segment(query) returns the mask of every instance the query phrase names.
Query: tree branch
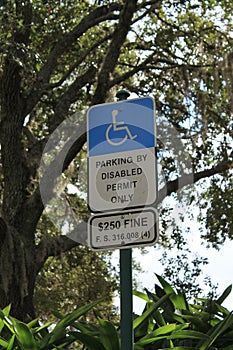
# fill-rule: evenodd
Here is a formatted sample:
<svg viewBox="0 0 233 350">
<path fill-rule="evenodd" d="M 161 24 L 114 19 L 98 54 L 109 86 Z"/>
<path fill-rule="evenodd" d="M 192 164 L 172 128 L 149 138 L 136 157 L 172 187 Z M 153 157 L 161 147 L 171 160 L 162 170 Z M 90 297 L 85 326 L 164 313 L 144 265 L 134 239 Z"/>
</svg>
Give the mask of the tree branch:
<svg viewBox="0 0 233 350">
<path fill-rule="evenodd" d="M 32 86 L 31 91 L 27 99 L 27 104 L 25 112 L 25 115 L 29 114 L 38 101 L 41 97 L 47 90 L 51 88 L 50 84 L 48 84 L 52 73 L 56 67 L 58 59 L 65 53 L 70 50 L 72 46 L 77 40 L 80 37 L 87 31 L 91 28 L 107 20 L 114 20 L 118 19 L 118 15 L 114 14 L 115 11 L 120 11 L 122 5 L 114 3 L 107 6 L 103 6 L 96 9 L 80 21 L 78 25 L 74 29 L 68 33 L 64 34 L 51 51 L 44 65 L 38 74 L 38 77 L 36 81 Z"/>
<path fill-rule="evenodd" d="M 184 175 L 172 181 L 168 181 L 164 187 L 159 191 L 158 199 L 157 203 L 161 203 L 164 198 L 181 189 L 187 185 L 196 183 L 197 182 L 202 179 L 211 177 L 212 176 L 218 174 L 222 174 L 227 171 L 228 171 L 233 168 L 233 162 L 232 160 L 229 160 L 222 162 L 211 168 L 206 170 L 189 175 Z"/>
<path fill-rule="evenodd" d="M 53 237 L 43 238 L 37 248 L 37 260 L 38 272 L 46 260 L 50 256 L 56 256 L 77 246 L 81 243 L 77 242 L 87 242 L 87 223 L 82 221 L 75 230 L 73 230 L 68 238 L 67 236 Z M 159 191 L 159 198 L 157 204 L 161 203 L 164 198 L 169 195 L 175 192 L 189 184 L 195 183 L 202 179 L 212 176 L 216 174 L 220 174 L 225 172 L 233 168 L 233 161 L 227 161 L 221 163 L 210 169 L 196 173 L 192 176 L 188 175 L 185 175 L 173 181 L 169 181 L 163 189 Z"/>
<path fill-rule="evenodd" d="M 119 24 L 113 34 L 112 38 L 106 58 L 101 70 L 99 76 L 96 92 L 93 99 L 93 103 L 102 98 L 102 91 L 105 95 L 107 91 L 107 86 L 109 82 L 109 75 L 115 67 L 118 58 L 120 53 L 120 49 L 125 39 L 127 34 L 130 27 L 132 17 L 136 8 L 136 1 L 132 0 L 127 2 L 122 11 L 120 15 Z M 55 113 L 56 117 L 53 118 L 53 130 L 56 125 L 59 125 L 62 120 L 63 121 L 60 114 L 64 115 L 64 111 L 66 112 L 68 107 L 74 100 L 75 92 L 76 94 L 78 84 L 83 85 L 82 81 L 77 79 L 63 96 L 58 105 Z M 66 157 L 63 167 L 63 171 L 67 168 L 70 163 L 77 153 L 79 152 L 86 140 L 86 121 L 82 121 L 84 122 L 80 122 L 79 129 L 75 143 L 73 144 Z M 51 183 L 45 183 L 46 189 L 48 186 L 48 200 L 52 196 L 53 192 L 53 188 L 55 184 L 55 179 L 51 179 Z M 59 155 L 54 161 L 51 167 L 53 173 L 53 165 L 54 167 L 58 158 L 59 160 Z M 50 178 L 46 175 L 46 181 Z M 87 73 L 84 78 L 88 77 Z M 49 173 L 50 169 L 48 169 L 47 174 Z M 62 110 L 61 112 L 60 107 Z"/>
<path fill-rule="evenodd" d="M 78 77 L 69 87 L 63 95 L 59 100 L 55 109 L 55 113 L 49 122 L 50 135 L 63 121 L 64 117 L 67 113 L 69 109 L 71 104 L 77 100 L 78 92 L 87 82 L 91 82 L 94 78 L 96 73 L 96 67 L 90 67 L 88 71 L 83 74 L 83 75 Z M 80 150 L 85 142 L 86 140 L 86 121 L 80 123 L 77 138 L 68 153 L 64 164 L 63 171 L 68 167 L 70 163 Z M 28 154 L 30 160 L 34 162 L 35 168 L 38 169 L 43 151 L 44 147 L 48 140 L 48 137 L 42 140 L 38 140 L 34 139 L 34 143 Z M 30 207 L 36 201 L 38 207 L 38 194 L 35 192 L 27 201 L 25 205 L 25 209 L 29 208 L 28 207 L 28 203 L 30 203 Z M 43 207 L 42 202 L 39 206 L 39 212 L 43 211 Z M 53 161 L 56 162 L 59 158 L 59 154 L 57 158 Z M 52 188 L 50 188 L 51 192 L 52 194 Z M 29 133 L 29 130 L 26 131 Z"/>
<path fill-rule="evenodd" d="M 80 245 L 79 241 L 87 241 L 87 223 L 83 222 L 78 225 L 76 229 L 71 232 L 70 237 L 74 237 L 76 239 L 72 239 L 66 236 L 53 237 L 49 237 L 43 238 L 37 247 L 36 252 L 37 274 L 43 266 L 48 257 L 53 256 L 59 256 L 60 254 L 70 250 L 75 247 Z"/>
<path fill-rule="evenodd" d="M 104 21 L 113 19 L 114 20 L 119 18 L 114 13 L 114 12 L 121 9 L 121 5 L 113 3 L 108 6 L 103 6 L 96 9 L 80 21 L 78 25 L 70 32 L 63 35 L 63 36 L 57 43 L 52 51 L 48 57 L 46 62 L 44 66 L 41 70 L 39 75 L 40 79 L 44 81 L 44 82 L 48 82 L 52 72 L 56 66 L 57 61 L 60 56 L 65 52 L 70 49 L 72 44 L 80 37 L 89 29 L 99 24 Z"/>
<path fill-rule="evenodd" d="M 212 176 L 218 174 L 223 174 L 223 173 L 232 169 L 233 169 L 233 162 L 232 160 L 228 160 L 218 164 L 210 169 L 205 170 L 194 174 L 194 182 L 196 182 L 200 180 L 201 179 Z"/>
<path fill-rule="evenodd" d="M 20 44 L 25 44 L 23 45 L 28 46 L 31 29 L 32 13 L 32 6 L 29 1 L 25 1 L 23 4 L 22 1 L 16 1 L 16 14 L 18 18 L 23 20 L 23 25 L 20 27 L 19 25 L 16 29 L 13 36 L 14 36 L 15 43 L 16 42 Z"/>
<path fill-rule="evenodd" d="M 135 74 L 142 70 L 144 70 L 147 68 L 147 64 L 152 62 L 150 61 L 153 60 L 155 58 L 155 54 L 153 52 L 149 57 L 145 59 L 142 63 L 134 67 L 130 70 L 120 76 L 117 77 L 111 80 L 109 84 L 109 87 L 113 87 L 113 86 L 117 85 L 133 76 Z"/>
<path fill-rule="evenodd" d="M 91 104 L 96 104 L 104 102 L 107 93 L 109 88 L 110 76 L 113 71 L 114 70 L 120 55 L 120 50 L 122 46 L 131 27 L 132 19 L 137 7 L 137 0 L 130 0 L 125 2 L 125 4 L 120 14 L 119 21 L 114 32 L 112 36 L 112 40 L 110 44 L 107 52 L 100 72 L 98 78 L 97 85 L 93 99 Z"/>
<path fill-rule="evenodd" d="M 134 23 L 135 23 L 143 19 L 144 17 L 152 12 L 153 12 L 157 9 L 161 8 L 163 0 L 154 0 L 150 1 L 144 2 L 138 5 L 138 9 L 145 9 L 145 12 L 136 18 L 133 22 Z M 146 9 L 147 7 L 150 6 L 150 8 L 149 9 Z"/>
<path fill-rule="evenodd" d="M 69 69 L 59 81 L 55 83 L 49 84 L 49 88 L 52 89 L 61 86 L 67 79 L 76 68 L 87 58 L 87 56 L 98 48 L 105 42 L 109 40 L 112 36 L 112 34 L 111 34 L 109 35 L 108 35 L 96 42 L 81 55 L 78 59 Z"/>
<path fill-rule="evenodd" d="M 40 180 L 40 186 L 47 188 L 47 200 L 49 201 L 53 196 L 53 190 L 57 180 L 54 176 L 54 170 L 58 165 L 57 165 L 63 157 L 61 155 L 65 148 L 66 155 L 62 169 L 62 173 L 67 169 L 71 162 L 82 148 L 84 143 L 86 142 L 86 118 L 79 123 L 75 137 L 76 137 L 75 141 L 67 152 L 66 147 L 66 144 L 60 151 L 60 152 L 46 170 L 44 176 Z M 44 209 L 44 205 L 41 196 L 40 188 L 38 184 L 38 187 L 33 193 L 26 201 L 23 206 L 22 210 L 24 211 L 24 217 L 30 217 L 31 221 L 29 220 L 24 222 L 24 231 L 33 234 L 35 233 L 37 223 Z M 37 151 L 41 153 L 46 142 L 46 138 L 41 145 L 37 144 L 42 147 Z M 29 215 L 32 210 L 33 212 L 33 216 Z"/>
<path fill-rule="evenodd" d="M 78 96 L 79 90 L 88 83 L 90 83 L 94 80 L 97 70 L 94 66 L 92 66 L 82 75 L 77 77 L 77 79 L 72 83 L 61 97 L 60 97 L 55 109 L 54 114 L 52 119 L 51 117 L 49 122 L 50 128 L 50 133 L 63 122 L 68 111 L 70 107 L 70 105 L 76 101 Z"/>
</svg>

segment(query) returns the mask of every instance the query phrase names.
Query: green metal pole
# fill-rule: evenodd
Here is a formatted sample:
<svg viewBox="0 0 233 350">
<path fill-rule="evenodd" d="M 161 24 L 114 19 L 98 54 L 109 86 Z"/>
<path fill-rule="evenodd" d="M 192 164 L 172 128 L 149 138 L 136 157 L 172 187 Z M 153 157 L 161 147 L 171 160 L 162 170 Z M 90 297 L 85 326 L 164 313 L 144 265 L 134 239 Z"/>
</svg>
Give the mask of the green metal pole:
<svg viewBox="0 0 233 350">
<path fill-rule="evenodd" d="M 133 334 L 133 310 L 132 287 L 132 249 L 121 249 L 120 252 L 120 294 L 121 324 L 121 350 L 133 350 L 134 337 Z M 125 100 L 129 97 L 130 93 L 126 90 L 119 90 L 115 96 L 120 100 Z"/>
<path fill-rule="evenodd" d="M 132 249 L 124 249 L 120 251 L 120 279 L 121 301 L 121 350 L 133 350 L 133 324 L 132 311 L 133 307 L 132 296 Z"/>
</svg>

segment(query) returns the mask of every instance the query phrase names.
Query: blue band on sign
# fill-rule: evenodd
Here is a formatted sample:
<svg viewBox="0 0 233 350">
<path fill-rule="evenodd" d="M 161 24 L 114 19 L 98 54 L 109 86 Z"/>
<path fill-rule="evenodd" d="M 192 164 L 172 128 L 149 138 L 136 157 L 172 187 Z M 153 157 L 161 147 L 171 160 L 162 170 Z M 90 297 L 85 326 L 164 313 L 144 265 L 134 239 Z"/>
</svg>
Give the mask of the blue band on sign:
<svg viewBox="0 0 233 350">
<path fill-rule="evenodd" d="M 88 156 L 94 156 L 139 149 L 144 148 L 150 148 L 155 147 L 155 118 L 154 103 L 153 98 L 148 97 L 138 99 L 123 101 L 107 104 L 97 105 L 90 108 L 88 112 Z"/>
</svg>

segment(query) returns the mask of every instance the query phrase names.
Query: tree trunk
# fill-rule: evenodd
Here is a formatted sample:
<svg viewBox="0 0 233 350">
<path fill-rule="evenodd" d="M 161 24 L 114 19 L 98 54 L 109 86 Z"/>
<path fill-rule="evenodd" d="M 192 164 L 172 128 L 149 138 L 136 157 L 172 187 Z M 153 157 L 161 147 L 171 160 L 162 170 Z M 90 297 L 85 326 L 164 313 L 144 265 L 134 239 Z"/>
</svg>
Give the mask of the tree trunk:
<svg viewBox="0 0 233 350">
<path fill-rule="evenodd" d="M 2 218 L 0 224 L 1 239 L 0 254 L 0 263 L 1 267 L 0 276 L 0 308 L 3 308 L 10 303 L 12 307 L 10 314 L 21 320 L 26 321 L 36 317 L 33 304 L 33 294 L 36 274 L 35 271 L 35 249 L 31 242 L 22 239 L 20 234 L 12 227 L 7 227 Z"/>
<path fill-rule="evenodd" d="M 31 228 L 27 233 L 24 229 L 25 224 L 29 220 L 23 209 L 28 197 L 27 188 L 31 180 L 30 170 L 26 158 L 22 131 L 23 125 L 25 102 L 21 94 L 20 85 L 22 72 L 19 64 L 9 57 L 5 63 L 4 71 L 1 81 L 1 123 L 0 130 L 1 152 L 1 160 L 3 172 L 3 182 L 4 186 L 3 197 L 1 212 L 2 217 L 0 223 L 0 237 L 1 241 L 0 250 L 0 309 L 10 304 L 12 308 L 11 314 L 16 317 L 25 321 L 35 317 L 33 302 L 33 293 L 35 281 L 35 253 L 34 232 Z M 32 211 L 29 215 L 33 215 Z"/>
</svg>

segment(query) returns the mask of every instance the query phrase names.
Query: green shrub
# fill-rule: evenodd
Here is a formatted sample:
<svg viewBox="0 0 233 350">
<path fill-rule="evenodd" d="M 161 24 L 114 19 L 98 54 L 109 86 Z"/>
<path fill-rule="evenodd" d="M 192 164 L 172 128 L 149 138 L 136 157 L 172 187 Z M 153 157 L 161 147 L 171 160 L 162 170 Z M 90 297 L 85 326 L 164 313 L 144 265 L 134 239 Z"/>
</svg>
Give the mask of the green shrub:
<svg viewBox="0 0 233 350">
<path fill-rule="evenodd" d="M 228 350 L 233 349 L 233 314 L 221 305 L 232 290 L 230 285 L 219 298 L 215 300 L 200 298 L 194 303 L 188 303 L 186 296 L 182 293 L 177 293 L 162 277 L 157 275 L 159 281 L 161 286 L 155 284 L 155 294 L 147 291 L 146 294 L 135 292 L 133 293 L 147 301 L 145 309 L 142 315 L 136 318 L 134 322 L 135 350 L 142 350 L 140 349 L 153 350 L 158 349 L 189 350 L 193 349 L 204 350 L 210 349 L 214 350 L 221 349 Z"/>
<path fill-rule="evenodd" d="M 134 294 L 147 302 L 142 315 L 134 315 L 133 327 L 134 331 L 134 350 L 164 350 L 168 349 L 179 350 L 189 350 L 193 349 L 200 350 L 233 350 L 233 315 L 222 304 L 231 291 L 230 285 L 217 300 L 200 298 L 194 303 L 188 303 L 186 296 L 181 293 L 177 293 L 161 276 L 157 276 L 160 285 L 155 284 L 155 293 L 148 292 L 144 293 L 134 291 Z M 120 328 L 118 324 L 104 320 L 96 308 L 98 301 L 84 306 L 65 316 L 55 312 L 59 320 L 56 324 L 50 322 L 40 326 L 37 319 L 27 324 L 21 322 L 10 316 L 10 305 L 0 312 L 0 349 L 33 350 L 65 350 L 69 349 L 104 350 L 120 350 Z M 92 310 L 94 317 L 88 318 L 88 313 Z"/>
</svg>

